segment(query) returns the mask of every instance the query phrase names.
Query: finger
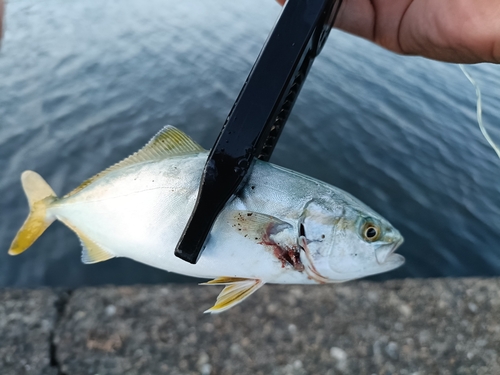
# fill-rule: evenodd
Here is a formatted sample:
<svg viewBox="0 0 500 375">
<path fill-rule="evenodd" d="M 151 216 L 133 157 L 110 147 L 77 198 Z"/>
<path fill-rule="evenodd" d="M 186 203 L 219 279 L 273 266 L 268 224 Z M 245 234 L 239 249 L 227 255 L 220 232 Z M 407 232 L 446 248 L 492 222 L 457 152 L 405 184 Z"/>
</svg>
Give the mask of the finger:
<svg viewBox="0 0 500 375">
<path fill-rule="evenodd" d="M 334 27 L 369 40 L 374 41 L 375 8 L 372 1 L 362 0 L 343 0 L 335 22 Z"/>
<path fill-rule="evenodd" d="M 334 26 L 342 30 L 369 40 L 373 41 L 374 37 L 373 33 L 375 16 L 375 11 L 371 1 L 367 0 L 343 0 Z M 284 5 L 287 0 L 276 0 L 279 4 Z"/>
</svg>

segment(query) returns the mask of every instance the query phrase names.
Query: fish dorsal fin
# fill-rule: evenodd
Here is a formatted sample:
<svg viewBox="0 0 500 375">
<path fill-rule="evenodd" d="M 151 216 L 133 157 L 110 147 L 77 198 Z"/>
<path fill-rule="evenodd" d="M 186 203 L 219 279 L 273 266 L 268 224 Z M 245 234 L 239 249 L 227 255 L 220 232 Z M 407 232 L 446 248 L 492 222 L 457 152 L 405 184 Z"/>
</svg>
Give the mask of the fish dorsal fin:
<svg viewBox="0 0 500 375">
<path fill-rule="evenodd" d="M 97 244 L 85 236 L 80 233 L 77 233 L 81 243 L 82 247 L 82 262 L 85 264 L 92 264 L 108 260 L 115 257 L 115 256 L 103 249 Z"/>
<path fill-rule="evenodd" d="M 159 132 L 140 150 L 128 158 L 124 160 L 124 162 L 130 160 L 130 164 L 132 164 L 152 160 L 159 160 L 174 156 L 204 152 L 204 149 L 183 132 L 171 125 L 167 125 Z"/>
<path fill-rule="evenodd" d="M 226 277 L 220 277 L 213 280 L 200 284 L 201 285 L 225 285 L 225 287 L 218 296 L 215 305 L 204 312 L 207 313 L 220 313 L 240 303 L 264 285 L 263 280 L 248 278 Z"/>
<path fill-rule="evenodd" d="M 75 194 L 82 190 L 96 180 L 114 171 L 125 167 L 150 161 L 161 160 L 170 157 L 188 154 L 204 152 L 204 149 L 183 132 L 171 125 L 167 125 L 150 140 L 144 147 L 127 158 L 113 165 L 105 170 L 86 180 L 75 189 L 66 195 L 65 198 Z"/>
</svg>

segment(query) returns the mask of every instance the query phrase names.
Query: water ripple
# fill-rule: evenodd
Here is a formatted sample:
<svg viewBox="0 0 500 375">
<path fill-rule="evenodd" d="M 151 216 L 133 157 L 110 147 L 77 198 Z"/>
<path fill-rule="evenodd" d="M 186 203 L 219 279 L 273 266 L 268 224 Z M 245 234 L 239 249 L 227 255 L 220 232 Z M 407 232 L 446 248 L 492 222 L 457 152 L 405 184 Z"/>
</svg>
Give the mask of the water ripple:
<svg viewBox="0 0 500 375">
<path fill-rule="evenodd" d="M 21 0 L 9 2 L 7 9 L 7 29 L 0 57 L 0 221 L 0 248 L 6 249 L 28 210 L 19 182 L 20 173 L 26 169 L 37 170 L 60 194 L 71 190 L 83 180 L 136 151 L 160 128 L 168 123 L 180 127 L 207 148 L 212 144 L 281 8 L 271 0 L 245 0 L 230 2 L 125 0 L 118 3 L 96 1 L 74 2 Z M 318 178 L 345 189 L 387 217 L 407 238 L 401 251 L 408 258 L 405 267 L 380 277 L 500 275 L 499 161 L 483 139 L 475 122 L 475 92 L 456 66 L 414 57 L 401 57 L 339 31 L 334 31 L 313 67 L 273 156 L 274 162 Z M 33 249 L 20 257 L 10 258 L 0 251 L 0 286 L 73 285 L 108 283 L 147 283 L 185 280 L 123 259 L 92 266 L 82 266 L 79 261 L 79 243 L 73 234 L 61 225 L 52 226 Z M 483 87 L 485 121 L 496 140 L 500 139 L 499 67 L 481 64 L 469 68 Z"/>
</svg>

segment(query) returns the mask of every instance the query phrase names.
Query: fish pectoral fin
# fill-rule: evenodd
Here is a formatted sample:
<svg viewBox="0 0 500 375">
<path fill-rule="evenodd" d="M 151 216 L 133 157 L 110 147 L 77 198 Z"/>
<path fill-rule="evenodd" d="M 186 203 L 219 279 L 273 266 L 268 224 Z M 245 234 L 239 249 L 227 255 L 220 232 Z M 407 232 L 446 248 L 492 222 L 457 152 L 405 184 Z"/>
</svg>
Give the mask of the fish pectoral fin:
<svg viewBox="0 0 500 375">
<path fill-rule="evenodd" d="M 225 287 L 218 296 L 215 305 L 209 309 L 204 312 L 206 313 L 220 313 L 238 304 L 248 297 L 265 284 L 262 280 L 258 279 L 227 277 L 220 277 L 213 280 L 200 284 L 201 285 L 225 285 Z"/>
<path fill-rule="evenodd" d="M 267 239 L 273 241 L 277 234 L 282 233 L 286 231 L 293 230 L 293 226 L 292 225 L 273 216 L 251 211 L 238 210 L 230 213 L 229 220 L 229 224 L 241 235 L 252 240 L 259 242 L 259 243 Z"/>
<path fill-rule="evenodd" d="M 79 238 L 82 246 L 82 255 L 81 259 L 84 264 L 92 264 L 108 260 L 115 257 L 115 256 L 111 254 L 105 250 L 93 241 L 87 237 L 77 232 Z"/>
</svg>

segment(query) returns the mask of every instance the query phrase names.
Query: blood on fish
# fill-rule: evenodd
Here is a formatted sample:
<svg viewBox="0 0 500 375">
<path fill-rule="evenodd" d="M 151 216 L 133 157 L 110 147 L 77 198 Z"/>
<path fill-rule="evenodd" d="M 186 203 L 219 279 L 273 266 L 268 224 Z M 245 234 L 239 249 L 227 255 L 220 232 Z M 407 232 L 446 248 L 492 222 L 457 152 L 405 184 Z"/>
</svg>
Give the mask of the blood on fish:
<svg viewBox="0 0 500 375">
<path fill-rule="evenodd" d="M 297 271 L 301 272 L 305 270 L 305 268 L 300 259 L 300 249 L 298 245 L 294 245 L 292 246 L 278 243 L 271 239 L 271 235 L 276 234 L 276 223 L 271 222 L 267 225 L 259 228 L 258 233 L 262 230 L 264 232 L 261 237 L 254 237 L 254 239 L 257 243 L 265 246 L 270 249 L 273 255 L 280 261 L 283 268 L 288 266 Z M 253 216 L 253 212 L 246 212 L 245 214 L 239 213 L 235 216 L 232 226 L 240 232 L 245 233 L 245 237 L 249 235 L 248 231 L 249 222 L 247 221 L 249 217 Z"/>
<path fill-rule="evenodd" d="M 271 223 L 267 228 L 261 242 L 258 242 L 272 249 L 273 254 L 277 259 L 281 261 L 282 267 L 291 266 L 295 270 L 300 272 L 304 271 L 304 266 L 300 259 L 300 254 L 298 246 L 292 246 L 294 247 L 286 246 L 281 246 L 275 242 L 270 239 L 270 231 L 273 226 Z"/>
</svg>

